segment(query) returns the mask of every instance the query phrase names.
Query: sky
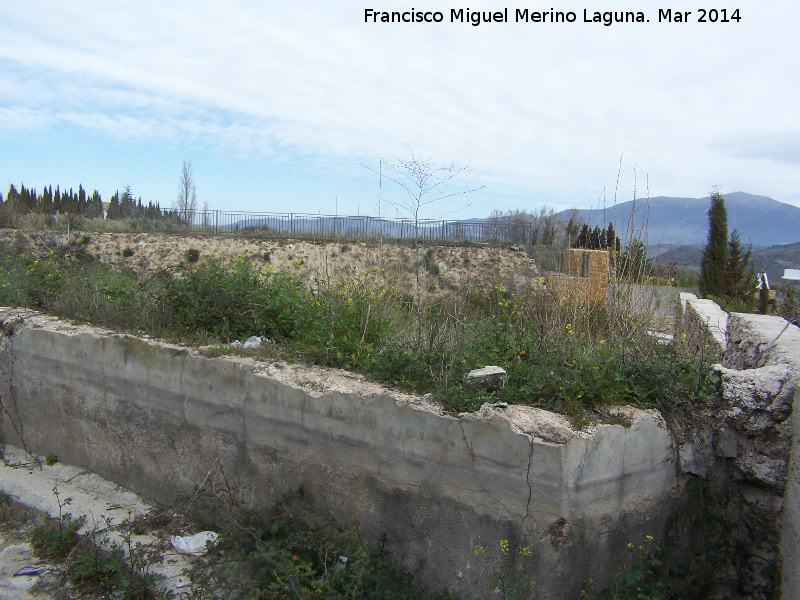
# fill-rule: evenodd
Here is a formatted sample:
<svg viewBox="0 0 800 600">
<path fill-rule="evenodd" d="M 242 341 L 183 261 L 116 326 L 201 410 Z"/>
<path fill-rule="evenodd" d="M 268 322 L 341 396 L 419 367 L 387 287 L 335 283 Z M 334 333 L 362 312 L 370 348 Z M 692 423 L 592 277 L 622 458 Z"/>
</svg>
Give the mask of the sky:
<svg viewBox="0 0 800 600">
<path fill-rule="evenodd" d="M 222 210 L 378 215 L 391 216 L 402 216 L 409 199 L 393 179 L 404 175 L 391 167 L 415 157 L 434 167 L 453 165 L 452 178 L 440 188 L 445 200 L 429 193 L 421 216 L 432 218 L 486 217 L 491 211 L 590 208 L 647 196 L 704 197 L 715 185 L 723 192 L 744 191 L 800 206 L 800 80 L 798 76 L 800 4 L 794 0 L 724 2 L 729 20 L 738 9 L 738 20 L 699 23 L 701 3 L 657 0 L 559 1 L 543 4 L 429 2 L 273 1 L 53 1 L 0 2 L 0 188 L 4 194 L 9 185 L 83 187 L 99 190 L 104 199 L 129 185 L 134 196 L 169 207 L 176 200 L 183 161 L 191 161 L 199 204 Z M 442 12 L 441 23 L 365 23 L 365 10 Z M 575 22 L 515 23 L 516 10 L 543 11 L 552 9 L 575 14 Z M 451 22 L 451 10 L 500 11 L 508 9 L 508 22 Z M 595 11 L 640 11 L 649 22 L 584 23 L 584 10 L 591 20 Z M 659 22 L 659 9 L 672 8 L 673 22 Z M 691 11 L 685 22 L 674 22 L 677 11 Z"/>
</svg>

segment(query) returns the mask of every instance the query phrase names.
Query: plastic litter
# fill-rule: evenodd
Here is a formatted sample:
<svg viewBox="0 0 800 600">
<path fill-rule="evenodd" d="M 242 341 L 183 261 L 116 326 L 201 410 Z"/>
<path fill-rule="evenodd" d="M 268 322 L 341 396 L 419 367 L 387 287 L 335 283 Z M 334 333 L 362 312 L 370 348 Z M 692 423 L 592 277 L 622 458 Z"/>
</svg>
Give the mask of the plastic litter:
<svg viewBox="0 0 800 600">
<path fill-rule="evenodd" d="M 195 556 L 200 556 L 206 553 L 208 549 L 208 544 L 213 545 L 219 539 L 219 534 L 211 531 L 204 531 L 191 536 L 174 536 L 170 538 L 170 542 L 173 548 L 180 553 Z"/>
<path fill-rule="evenodd" d="M 344 556 L 339 556 L 339 558 L 340 564 L 337 564 L 334 568 L 334 574 L 337 574 L 341 572 L 345 568 L 348 561 L 348 558 Z"/>
<path fill-rule="evenodd" d="M 261 346 L 262 342 L 261 338 L 257 336 L 250 336 L 243 345 L 243 349 L 256 349 Z"/>
<path fill-rule="evenodd" d="M 27 566 L 14 573 L 13 577 L 27 577 L 36 576 L 43 572 L 47 570 L 47 567 L 41 566 Z"/>
</svg>

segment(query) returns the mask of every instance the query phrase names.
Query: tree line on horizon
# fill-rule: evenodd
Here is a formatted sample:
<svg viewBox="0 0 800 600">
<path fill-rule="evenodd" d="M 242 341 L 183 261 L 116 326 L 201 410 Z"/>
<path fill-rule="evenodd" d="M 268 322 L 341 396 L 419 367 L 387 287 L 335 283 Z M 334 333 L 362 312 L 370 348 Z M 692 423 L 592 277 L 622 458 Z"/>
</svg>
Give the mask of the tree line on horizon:
<svg viewBox="0 0 800 600">
<path fill-rule="evenodd" d="M 35 188 L 27 188 L 22 183 L 19 188 L 11 184 L 5 197 L 0 192 L 0 211 L 4 223 L 13 222 L 14 218 L 25 214 L 36 213 L 47 215 L 64 214 L 91 218 L 120 219 L 145 217 L 149 219 L 158 219 L 172 216 L 174 211 L 162 209 L 158 203 L 149 202 L 144 204 L 141 198 L 135 199 L 128 185 L 121 194 L 118 190 L 109 199 L 107 211 L 104 207 L 102 197 L 96 189 L 91 194 L 80 184 L 76 193 L 73 188 L 61 190 L 59 186 L 45 186 L 40 194 Z"/>
</svg>

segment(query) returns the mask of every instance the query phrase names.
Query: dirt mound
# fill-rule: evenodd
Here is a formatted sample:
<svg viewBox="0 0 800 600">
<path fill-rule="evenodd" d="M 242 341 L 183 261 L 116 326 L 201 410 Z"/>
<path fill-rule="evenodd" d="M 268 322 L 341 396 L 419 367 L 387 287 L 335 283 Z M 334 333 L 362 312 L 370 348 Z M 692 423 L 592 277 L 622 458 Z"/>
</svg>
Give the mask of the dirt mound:
<svg viewBox="0 0 800 600">
<path fill-rule="evenodd" d="M 377 274 L 383 281 L 405 293 L 413 294 L 417 284 L 416 265 L 419 265 L 420 283 L 426 294 L 437 296 L 467 284 L 477 284 L 482 287 L 496 284 L 519 290 L 539 284 L 539 272 L 533 259 L 518 249 L 490 246 L 454 246 L 436 245 L 414 248 L 407 245 L 321 242 L 301 240 L 270 240 L 250 238 L 185 236 L 153 233 L 92 233 L 72 232 L 69 237 L 74 240 L 87 236 L 86 251 L 104 262 L 119 267 L 129 267 L 145 276 L 187 262 L 187 250 L 197 250 L 200 257 L 219 256 L 234 260 L 240 257 L 261 265 L 272 265 L 276 271 L 297 274 L 309 285 L 333 281 L 346 277 L 360 277 L 369 272 Z M 53 242 L 53 234 L 4 229 L 0 231 L 0 243 L 35 248 Z M 66 234 L 59 233 L 61 243 L 66 242 Z"/>
</svg>

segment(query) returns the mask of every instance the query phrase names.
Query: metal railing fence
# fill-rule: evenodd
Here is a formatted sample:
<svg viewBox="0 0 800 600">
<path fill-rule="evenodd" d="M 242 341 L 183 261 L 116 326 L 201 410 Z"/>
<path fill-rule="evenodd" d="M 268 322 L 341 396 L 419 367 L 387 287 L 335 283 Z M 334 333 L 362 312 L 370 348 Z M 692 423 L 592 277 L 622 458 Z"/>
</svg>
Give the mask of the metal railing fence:
<svg viewBox="0 0 800 600">
<path fill-rule="evenodd" d="M 445 220 L 432 220 L 390 219 L 367 216 L 346 216 L 298 213 L 265 213 L 210 210 L 206 211 L 172 211 L 159 215 L 144 214 L 140 217 L 132 217 L 133 221 L 140 220 L 143 231 L 177 232 L 190 234 L 221 235 L 238 234 L 290 238 L 343 238 L 363 241 L 384 239 L 388 240 L 428 241 L 517 244 L 528 248 L 534 243 L 532 226 L 528 223 L 493 222 L 478 220 L 455 221 Z"/>
</svg>

